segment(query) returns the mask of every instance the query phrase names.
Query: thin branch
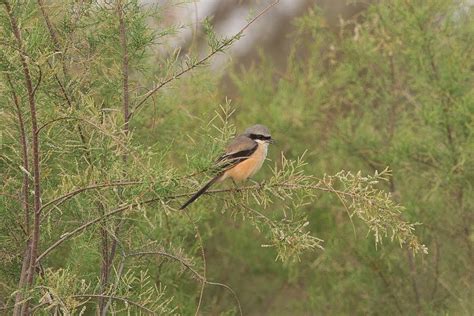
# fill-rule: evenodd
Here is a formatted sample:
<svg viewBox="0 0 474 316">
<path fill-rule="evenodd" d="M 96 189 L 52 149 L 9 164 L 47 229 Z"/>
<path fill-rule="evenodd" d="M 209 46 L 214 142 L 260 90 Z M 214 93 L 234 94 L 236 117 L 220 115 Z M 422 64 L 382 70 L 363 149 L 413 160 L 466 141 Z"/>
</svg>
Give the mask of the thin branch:
<svg viewBox="0 0 474 316">
<path fill-rule="evenodd" d="M 354 235 L 355 238 L 357 235 L 356 231 L 355 226 L 352 219 L 352 215 L 349 208 L 344 200 L 337 190 L 331 190 L 331 192 L 335 193 L 337 197 L 343 206 L 346 211 L 347 214 L 350 220 Z"/>
<path fill-rule="evenodd" d="M 377 275 L 379 276 L 383 283 L 387 291 L 400 315 L 404 315 L 405 314 L 401 307 L 398 299 L 393 290 L 393 286 L 389 281 L 383 272 L 382 268 L 378 265 L 376 260 L 370 258 L 363 255 L 356 250 L 354 249 L 355 256 L 360 260 L 364 261 L 368 261 L 368 264 Z"/>
<path fill-rule="evenodd" d="M 46 24 L 55 48 L 55 51 L 61 53 L 60 47 L 59 40 L 52 24 L 47 13 L 43 0 L 37 0 L 39 6 L 44 19 Z"/>
<path fill-rule="evenodd" d="M 193 63 L 186 68 L 175 74 L 169 77 L 157 85 L 146 93 L 141 101 L 135 106 L 133 110 L 130 114 L 130 119 L 136 111 L 155 93 L 161 88 L 167 84 L 179 78 L 186 73 L 201 65 L 205 63 L 216 54 L 222 50 L 240 37 L 241 37 L 245 30 L 259 18 L 267 12 L 274 6 L 279 3 L 280 0 L 277 0 L 272 3 L 266 7 L 258 14 L 246 24 L 233 36 L 229 39 L 222 42 L 223 43 L 213 50 L 206 56 L 201 59 L 195 63 Z"/>
<path fill-rule="evenodd" d="M 16 305 L 5 305 L 2 307 L 0 307 L 0 311 L 4 311 L 12 309 L 16 307 Z"/>
<path fill-rule="evenodd" d="M 126 256 L 123 246 L 119 239 L 115 236 L 113 232 L 109 232 L 109 234 L 116 242 L 120 247 L 122 257 L 118 268 L 116 274 L 116 281 L 113 287 L 112 293 L 114 293 L 117 289 L 119 285 L 119 281 L 122 277 L 123 271 L 125 266 Z M 107 315 L 108 308 L 109 308 L 112 301 L 113 300 L 109 299 L 102 311 L 102 315 Z"/>
<path fill-rule="evenodd" d="M 79 294 L 77 295 L 73 295 L 70 297 L 75 298 L 81 298 L 79 297 L 88 298 L 103 298 L 117 300 L 124 302 L 139 308 L 151 314 L 156 315 L 156 312 L 140 304 L 125 297 L 121 297 L 109 295 L 95 294 Z"/>
<path fill-rule="evenodd" d="M 416 277 L 417 273 L 416 268 L 416 266 L 413 259 L 413 253 L 407 249 L 406 248 L 407 257 L 410 271 L 409 271 L 411 279 L 412 287 L 414 294 L 414 298 L 416 305 L 417 309 L 417 313 L 420 314 L 422 310 L 421 301 L 418 284 Z"/>
<path fill-rule="evenodd" d="M 50 201 L 42 205 L 41 211 L 52 205 L 57 206 L 65 202 L 76 195 L 86 191 L 101 188 L 116 186 L 121 186 L 136 185 L 143 184 L 143 181 L 133 180 L 128 181 L 119 181 L 107 183 L 94 184 L 74 190 L 57 197 Z M 205 194 L 223 193 L 230 192 L 237 192 L 253 190 L 262 188 L 258 185 L 229 189 L 220 189 L 210 190 L 204 193 Z M 185 193 L 166 197 L 163 199 L 172 200 L 179 198 L 191 196 L 195 193 L 193 192 L 189 193 Z M 317 188 L 324 191 L 337 192 L 341 194 L 347 194 L 347 192 L 340 191 L 321 188 Z M 184 176 L 177 179 L 179 179 L 191 177 L 192 175 L 188 176 Z M 315 189 L 316 187 L 311 187 Z"/>
<path fill-rule="evenodd" d="M 60 121 L 73 120 L 80 120 L 79 118 L 70 116 L 64 116 L 60 117 L 53 119 L 52 120 L 47 122 L 40 126 L 36 132 L 38 135 L 41 131 L 41 130 L 52 124 Z"/>
<path fill-rule="evenodd" d="M 24 171 L 23 174 L 23 183 L 22 190 L 23 206 L 25 218 L 25 232 L 28 237 L 25 248 L 18 286 L 20 288 L 24 287 L 27 276 L 27 272 L 30 265 L 30 251 L 31 241 L 30 237 L 31 227 L 30 228 L 31 220 L 31 214 L 29 199 L 29 189 L 30 181 L 28 173 L 30 173 L 28 158 L 28 149 L 26 137 L 26 133 L 22 113 L 20 107 L 19 100 L 12 83 L 8 72 L 6 76 L 9 85 L 10 85 L 12 95 L 17 112 L 18 121 L 20 136 L 20 141 L 22 153 L 22 159 Z M 15 302 L 19 302 L 23 301 L 24 297 L 22 292 L 18 291 L 15 297 Z M 15 304 L 13 312 L 14 315 L 21 313 L 22 305 Z"/>
<path fill-rule="evenodd" d="M 19 284 L 18 288 L 20 289 L 24 287 L 27 278 L 29 266 L 30 266 L 31 253 L 30 249 L 31 245 L 31 240 L 29 240 L 26 245 L 23 255 L 23 260 L 22 264 L 20 277 Z M 22 291 L 18 291 L 15 297 L 15 304 L 13 312 L 13 315 L 23 314 L 26 309 L 25 305 L 20 302 L 26 303 L 24 295 Z"/>
<path fill-rule="evenodd" d="M 41 210 L 45 209 L 51 205 L 57 206 L 63 203 L 76 195 L 81 193 L 85 191 L 101 188 L 116 186 L 121 186 L 136 185 L 144 183 L 141 181 L 117 181 L 119 182 L 114 182 L 98 184 L 95 184 L 77 189 L 55 198 L 52 200 L 48 202 L 43 205 Z"/>
<path fill-rule="evenodd" d="M 6 74 L 7 81 L 10 86 L 13 100 L 16 108 L 18 121 L 18 125 L 20 134 L 20 141 L 22 153 L 22 157 L 23 167 L 25 169 L 26 173 L 24 171 L 23 182 L 22 194 L 23 200 L 23 206 L 25 214 L 25 222 L 26 232 L 28 236 L 30 233 L 30 208 L 28 196 L 29 192 L 29 185 L 30 181 L 27 173 L 31 173 L 30 172 L 28 158 L 28 149 L 26 136 L 26 132 L 24 124 L 23 116 L 20 108 L 19 99 L 15 91 L 9 73 Z"/>
<path fill-rule="evenodd" d="M 58 36 L 54 27 L 50 19 L 44 4 L 44 0 L 37 0 L 38 5 L 40 8 L 41 12 L 46 24 L 48 30 L 52 41 L 54 45 L 54 49 L 56 53 L 59 53 L 62 63 L 63 72 L 66 77 L 68 75 L 68 71 L 66 65 L 64 61 L 64 55 L 62 51 L 61 52 L 61 47 Z M 61 88 L 63 88 L 57 75 L 55 73 L 54 77 L 55 76 L 57 80 L 60 84 Z"/>
<path fill-rule="evenodd" d="M 72 104 L 71 97 L 68 95 L 63 83 L 61 81 L 59 77 L 56 73 L 54 73 L 54 77 L 57 83 L 60 88 L 62 94 L 67 103 L 69 108 L 72 108 L 73 105 Z M 47 62 L 48 64 L 50 69 L 53 70 L 54 70 L 53 66 L 48 60 Z M 63 64 L 64 66 L 64 63 Z"/>
<path fill-rule="evenodd" d="M 202 281 L 206 281 L 204 277 L 188 263 L 183 259 L 171 254 L 161 251 L 139 251 L 141 252 L 136 252 L 127 254 L 127 257 L 137 256 L 150 255 L 157 255 L 169 258 L 179 262 L 186 268 L 190 271 Z"/>
<path fill-rule="evenodd" d="M 207 264 L 202 237 L 198 228 L 196 224 L 193 220 L 189 213 L 185 208 L 184 212 L 187 217 L 192 225 L 196 233 L 196 236 L 198 240 L 201 251 L 201 254 L 203 262 L 203 279 L 204 281 L 202 282 L 199 296 L 198 305 L 195 312 L 195 316 L 199 315 L 200 307 L 202 303 L 203 295 L 204 293 L 205 283 L 207 279 Z"/>
<path fill-rule="evenodd" d="M 225 284 L 217 282 L 213 282 L 209 281 L 206 280 L 206 284 L 210 285 L 223 287 L 229 291 L 230 291 L 236 302 L 238 307 L 239 313 L 240 316 L 244 315 L 243 314 L 241 304 L 239 299 L 235 291 L 229 286 Z"/>
<path fill-rule="evenodd" d="M 43 129 L 49 125 L 50 125 L 56 122 L 66 120 L 81 120 L 78 118 L 68 116 L 66 117 L 60 117 L 49 121 L 40 126 L 37 131 L 37 133 L 38 135 L 41 131 Z"/>
<path fill-rule="evenodd" d="M 110 270 L 111 261 L 109 257 L 109 241 L 106 223 L 103 223 L 99 228 L 101 241 L 100 246 L 101 250 L 100 273 L 100 294 L 105 294 L 108 283 Z M 106 304 L 106 299 L 103 297 L 99 297 L 98 304 L 98 313 L 100 316 L 105 315 L 104 311 Z M 96 201 L 98 213 L 103 215 L 105 207 L 100 199 Z"/>
<path fill-rule="evenodd" d="M 117 208 L 113 210 L 103 214 L 103 215 L 83 224 L 75 229 L 69 232 L 64 233 L 60 238 L 49 247 L 41 254 L 37 257 L 36 261 L 38 264 L 41 260 L 43 258 L 53 250 L 65 241 L 76 235 L 91 226 L 113 215 L 138 206 L 149 204 L 162 200 L 161 198 L 154 198 L 145 201 L 128 204 Z"/>
<path fill-rule="evenodd" d="M 116 141 L 118 145 L 120 145 L 123 149 L 127 149 L 127 148 L 123 143 L 122 139 L 114 135 L 92 121 L 89 120 L 84 118 L 67 116 L 68 117 L 62 117 L 55 119 L 52 120 L 39 127 L 39 129 L 42 129 L 51 124 L 57 121 L 66 120 L 70 119 L 71 120 L 75 120 L 80 121 L 86 123 L 104 134 Z M 87 145 L 80 125 L 78 125 L 80 135 L 84 148 Z M 90 158 L 88 158 L 88 159 L 90 163 Z"/>
<path fill-rule="evenodd" d="M 37 131 L 37 135 L 43 129 L 52 124 L 59 121 L 68 120 L 75 120 L 83 122 L 88 124 L 94 128 L 102 132 L 113 139 L 115 141 L 124 149 L 128 149 L 127 148 L 120 139 L 112 134 L 109 133 L 98 125 L 92 121 L 88 120 L 84 118 L 68 116 L 64 116 L 66 117 L 60 117 L 47 122 L 40 126 Z M 81 125 L 77 125 L 81 141 L 83 143 L 83 147 L 87 150 L 88 150 L 87 145 L 84 134 L 82 130 Z M 91 161 L 90 157 L 86 157 L 89 164 L 92 164 Z"/>
<path fill-rule="evenodd" d="M 438 241 L 439 240 L 435 237 L 434 243 L 435 245 L 435 251 L 434 262 L 435 260 L 434 266 L 434 270 L 433 287 L 431 293 L 431 301 L 434 301 L 436 292 L 437 292 L 439 280 L 440 271 L 439 270 L 440 249 Z"/>
<path fill-rule="evenodd" d="M 38 77 L 37 82 L 34 87 L 33 91 L 33 95 L 36 95 L 36 92 L 40 85 L 42 80 L 42 71 L 41 66 L 36 64 L 37 68 L 38 66 L 39 73 Z"/>
<path fill-rule="evenodd" d="M 326 187 L 321 184 L 311 185 L 297 185 L 287 184 L 283 183 L 283 184 L 268 185 L 267 188 L 275 188 L 298 189 L 309 189 L 322 191 L 329 192 L 337 194 L 347 196 L 354 197 L 357 195 L 350 192 L 346 192 L 334 189 L 326 186 Z M 219 193 L 240 192 L 250 191 L 257 190 L 263 190 L 264 188 L 261 184 L 252 185 L 237 188 L 219 189 L 209 190 L 202 194 L 207 195 Z M 189 193 L 184 193 L 166 197 L 166 199 L 174 199 L 191 196 L 196 192 L 191 192 Z"/>
<path fill-rule="evenodd" d="M 129 129 L 129 121 L 130 117 L 129 110 L 129 56 L 127 42 L 127 33 L 124 14 L 123 6 L 120 0 L 117 7 L 119 22 L 120 38 L 120 42 L 122 50 L 122 84 L 123 102 L 124 126 L 124 131 L 127 136 Z"/>
<path fill-rule="evenodd" d="M 187 269 L 193 273 L 200 281 L 206 284 L 210 285 L 223 287 L 230 291 L 234 298 L 238 306 L 240 316 L 243 315 L 240 301 L 235 291 L 229 286 L 225 284 L 217 282 L 213 282 L 209 281 L 189 264 L 183 259 L 171 254 L 161 251 L 141 251 L 143 252 L 138 252 L 127 254 L 127 257 L 135 256 L 152 255 L 157 255 L 169 258 L 174 260 L 180 263 Z"/>
</svg>

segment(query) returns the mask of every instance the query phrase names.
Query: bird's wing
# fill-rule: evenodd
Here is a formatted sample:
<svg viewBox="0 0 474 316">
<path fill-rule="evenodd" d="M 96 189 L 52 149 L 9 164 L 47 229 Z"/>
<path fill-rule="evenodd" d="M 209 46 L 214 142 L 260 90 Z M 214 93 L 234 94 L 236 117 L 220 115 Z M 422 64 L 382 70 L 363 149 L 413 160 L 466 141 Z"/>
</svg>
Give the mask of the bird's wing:
<svg viewBox="0 0 474 316">
<path fill-rule="evenodd" d="M 241 135 L 234 138 L 225 149 L 225 154 L 218 158 L 216 162 L 217 167 L 222 170 L 229 169 L 239 163 L 245 160 L 255 152 L 259 144 L 245 135 Z"/>
</svg>

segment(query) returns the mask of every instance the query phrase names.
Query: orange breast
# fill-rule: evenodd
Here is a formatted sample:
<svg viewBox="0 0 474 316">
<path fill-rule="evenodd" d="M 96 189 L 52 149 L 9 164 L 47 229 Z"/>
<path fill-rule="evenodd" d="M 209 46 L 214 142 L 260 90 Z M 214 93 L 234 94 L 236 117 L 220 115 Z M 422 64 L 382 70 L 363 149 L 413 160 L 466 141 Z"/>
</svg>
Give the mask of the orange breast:
<svg viewBox="0 0 474 316">
<path fill-rule="evenodd" d="M 230 177 L 236 181 L 241 181 L 245 180 L 249 177 L 256 173 L 261 167 L 265 158 L 266 151 L 263 144 L 262 146 L 260 143 L 257 149 L 251 156 L 251 157 L 242 162 L 238 164 L 234 167 L 228 170 L 225 175 L 225 178 Z"/>
</svg>

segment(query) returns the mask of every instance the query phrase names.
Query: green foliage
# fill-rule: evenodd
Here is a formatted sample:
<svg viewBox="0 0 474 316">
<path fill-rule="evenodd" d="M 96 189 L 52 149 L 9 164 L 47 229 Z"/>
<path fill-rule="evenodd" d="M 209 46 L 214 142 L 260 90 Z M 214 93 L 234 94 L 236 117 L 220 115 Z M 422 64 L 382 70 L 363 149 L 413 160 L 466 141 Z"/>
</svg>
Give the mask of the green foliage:
<svg viewBox="0 0 474 316">
<path fill-rule="evenodd" d="M 336 36 L 326 26 L 317 10 L 296 21 L 295 47 L 289 57 L 285 76 L 281 79 L 269 59 L 233 78 L 239 93 L 238 102 L 222 98 L 217 90 L 219 77 L 201 66 L 217 53 L 225 51 L 243 32 L 229 38 L 219 38 L 208 19 L 203 23 L 210 50 L 206 57 L 184 56 L 179 51 L 154 57 L 155 48 L 178 30 L 174 27 L 161 28 L 161 6 L 145 6 L 136 1 L 90 3 L 77 2 L 7 1 L 0 12 L 0 123 L 2 130 L 0 217 L 0 308 L 11 312 L 15 303 L 37 313 L 82 313 L 151 314 L 234 313 L 257 310 L 255 301 L 273 295 L 276 288 L 294 288 L 301 282 L 309 303 L 303 303 L 298 295 L 281 299 L 302 313 L 380 313 L 443 310 L 466 311 L 471 286 L 455 287 L 462 294 L 459 305 L 452 299 L 443 270 L 453 262 L 444 261 L 438 245 L 448 239 L 444 252 L 456 241 L 463 241 L 462 251 L 471 251 L 472 235 L 451 237 L 439 227 L 470 229 L 472 199 L 468 194 L 472 181 L 472 78 L 468 40 L 472 38 L 472 26 L 453 4 L 412 7 L 400 0 L 371 6 L 358 21 L 350 21 Z M 184 212 L 177 211 L 183 200 L 196 191 L 213 172 L 214 161 L 233 134 L 258 121 L 269 125 L 279 144 L 269 150 L 274 166 L 261 171 L 262 182 L 213 188 Z M 34 283 L 22 280 L 32 239 L 38 241 Z M 424 265 L 425 238 L 440 266 L 434 270 Z M 453 282 L 465 280 L 466 265 L 448 274 Z M 39 140 L 39 166 L 35 164 L 31 144 L 36 135 Z M 410 298 L 407 290 L 409 277 L 419 293 L 415 302 Z M 34 199 L 33 182 L 40 183 L 41 205 Z M 413 222 L 421 222 L 422 243 L 415 235 Z M 30 72 L 34 92 L 29 91 L 24 67 Z M 456 257 L 456 266 L 469 260 L 468 254 Z M 436 290 L 419 283 L 433 278 Z M 379 247 L 385 237 L 396 242 Z M 442 213 L 451 209 L 457 218 Z M 372 298 L 363 304 L 359 296 Z M 39 127 L 31 126 L 35 116 Z M 40 178 L 33 172 L 40 166 Z M 35 102 L 36 117 L 30 107 Z M 156 31 L 150 20 L 160 26 Z"/>
</svg>

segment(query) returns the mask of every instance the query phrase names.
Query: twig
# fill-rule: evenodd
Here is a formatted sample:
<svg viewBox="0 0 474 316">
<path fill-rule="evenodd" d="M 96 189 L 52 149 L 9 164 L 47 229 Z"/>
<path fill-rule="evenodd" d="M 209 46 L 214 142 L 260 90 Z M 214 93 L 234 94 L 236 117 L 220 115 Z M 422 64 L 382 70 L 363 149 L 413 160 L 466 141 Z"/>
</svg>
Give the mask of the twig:
<svg viewBox="0 0 474 316">
<path fill-rule="evenodd" d="M 60 46 L 59 41 L 53 26 L 50 20 L 45 7 L 44 8 L 44 4 L 43 0 L 37 0 L 37 1 L 46 24 L 55 48 L 55 51 L 60 53 Z"/>
<path fill-rule="evenodd" d="M 126 27 L 123 9 L 121 0 L 120 2 L 119 0 L 117 8 L 119 21 L 120 37 L 120 42 L 122 49 L 122 83 L 123 103 L 124 125 L 124 131 L 126 135 L 128 135 L 129 129 L 129 121 L 130 117 L 129 110 L 129 58 L 127 40 L 127 36 Z"/>
<path fill-rule="evenodd" d="M 133 180 L 127 181 L 118 181 L 106 183 L 97 184 L 93 184 L 88 186 L 76 189 L 70 192 L 64 194 L 53 199 L 42 205 L 41 212 L 48 207 L 52 205 L 57 206 L 65 202 L 76 195 L 86 191 L 101 188 L 116 186 L 121 186 L 136 185 L 143 184 L 143 181 Z M 195 193 L 185 193 L 172 196 L 166 197 L 166 199 L 174 199 L 189 196 Z M 235 191 L 240 191 L 238 190 L 229 190 L 210 190 L 205 194 L 213 193 L 217 193 Z M 190 175 L 182 176 L 175 180 L 185 179 L 205 171 L 200 171 L 202 172 L 197 172 Z M 257 186 L 250 187 L 244 187 L 241 189 L 254 189 L 259 187 Z"/>
<path fill-rule="evenodd" d="M 155 93 L 161 88 L 172 81 L 179 78 L 186 73 L 195 68 L 205 63 L 206 62 L 217 53 L 222 51 L 224 48 L 237 39 L 242 35 L 245 30 L 259 18 L 267 12 L 274 6 L 279 3 L 280 0 L 277 0 L 272 3 L 266 7 L 258 14 L 246 24 L 233 36 L 230 39 L 223 41 L 223 43 L 213 50 L 206 56 L 201 59 L 195 63 L 193 63 L 186 68 L 175 74 L 169 77 L 157 85 L 146 93 L 141 101 L 136 105 L 132 111 L 129 116 L 131 118 L 136 111 Z"/>
<path fill-rule="evenodd" d="M 15 305 L 5 305 L 1 307 L 0 306 L 0 311 L 4 311 L 8 310 L 13 309 L 17 306 Z"/>
<path fill-rule="evenodd" d="M 52 200 L 48 202 L 43 205 L 41 210 L 45 209 L 51 205 L 57 206 L 63 203 L 78 194 L 89 190 L 108 187 L 117 186 L 121 186 L 136 185 L 144 183 L 141 181 L 118 181 L 116 182 L 105 183 L 99 184 L 95 184 L 77 189 L 55 198 Z"/>
<path fill-rule="evenodd" d="M 223 287 L 230 291 L 234 298 L 237 304 L 239 311 L 239 315 L 243 315 L 240 301 L 237 295 L 233 289 L 229 286 L 225 284 L 217 282 L 213 282 L 209 281 L 202 275 L 194 269 L 191 265 L 181 258 L 171 254 L 161 251 L 144 251 L 142 252 L 138 252 L 127 254 L 127 257 L 133 256 L 152 255 L 157 255 L 169 258 L 179 262 L 187 269 L 193 273 L 196 277 L 204 283 L 210 285 Z"/>
<path fill-rule="evenodd" d="M 161 200 L 161 198 L 155 198 L 148 200 L 125 205 L 112 210 L 99 217 L 92 220 L 84 224 L 69 232 L 62 234 L 62 237 L 61 237 L 49 247 L 41 254 L 37 257 L 36 261 L 38 264 L 41 260 L 43 258 L 53 250 L 65 241 L 79 233 L 89 227 L 103 220 L 108 217 L 121 212 L 141 205 L 150 204 Z"/>
<path fill-rule="evenodd" d="M 40 65 L 35 65 L 38 67 L 39 73 L 38 78 L 33 90 L 33 94 L 35 97 L 36 93 L 36 92 L 40 85 L 42 80 L 42 70 Z"/>
<path fill-rule="evenodd" d="M 42 129 L 51 124 L 57 121 L 64 120 L 69 120 L 67 119 L 80 121 L 86 123 L 104 134 L 116 141 L 119 146 L 126 150 L 128 149 L 123 143 L 123 141 L 118 137 L 109 132 L 96 123 L 85 118 L 66 116 L 68 117 L 62 117 L 55 119 L 52 120 L 39 127 L 39 129 Z M 80 125 L 78 125 L 80 137 L 84 147 L 87 149 L 86 147 L 87 143 L 86 142 Z M 91 163 L 90 158 L 87 158 L 89 163 Z M 37 134 L 39 133 L 38 131 Z"/>
<path fill-rule="evenodd" d="M 416 277 L 417 274 L 416 269 L 416 265 L 414 264 L 412 252 L 407 249 L 406 252 L 407 252 L 407 256 L 410 272 L 410 274 L 415 301 L 417 308 L 417 313 L 420 315 L 422 306 L 421 307 L 420 295 L 418 287 L 418 283 Z"/>
<path fill-rule="evenodd" d="M 196 276 L 201 280 L 205 281 L 205 278 L 188 263 L 183 259 L 171 254 L 161 251 L 139 251 L 141 252 L 136 252 L 127 254 L 126 256 L 129 257 L 137 256 L 150 255 L 157 255 L 169 258 L 179 262 L 189 270 Z"/>
<path fill-rule="evenodd" d="M 110 267 L 111 261 L 109 257 L 109 241 L 108 234 L 105 221 L 99 228 L 100 234 L 101 261 L 100 262 L 100 280 L 99 278 L 100 286 L 100 294 L 105 294 L 110 272 Z M 104 315 L 105 304 L 106 306 L 106 301 L 104 297 L 99 297 L 98 304 L 98 312 L 100 316 Z M 98 213 L 103 215 L 105 207 L 100 199 L 96 201 Z"/>
<path fill-rule="evenodd" d="M 50 125 L 56 122 L 66 120 L 80 120 L 80 119 L 73 117 L 68 116 L 66 117 L 60 117 L 49 121 L 40 126 L 37 131 L 37 133 L 38 135 L 41 131 L 43 129 L 49 125 Z"/>
<path fill-rule="evenodd" d="M 20 277 L 19 284 L 18 288 L 20 289 L 24 287 L 28 273 L 28 269 L 30 265 L 31 253 L 30 249 L 31 245 L 31 240 L 29 240 L 26 245 L 23 256 L 23 260 L 22 264 Z M 18 291 L 15 297 L 15 304 L 13 312 L 13 315 L 23 314 L 23 313 L 28 307 L 20 302 L 26 303 L 24 295 L 22 291 Z"/>
<path fill-rule="evenodd" d="M 202 282 L 199 296 L 198 305 L 195 312 L 195 316 L 199 316 L 200 307 L 202 302 L 204 291 L 205 286 L 207 278 L 207 264 L 202 237 L 198 228 L 195 222 L 194 222 L 187 209 L 183 209 L 186 216 L 189 220 L 193 226 L 196 233 L 196 236 L 198 240 L 201 251 L 201 254 L 203 262 L 203 282 Z"/>
<path fill-rule="evenodd" d="M 434 245 L 435 243 L 435 254 L 434 259 L 435 263 L 434 266 L 434 270 L 433 287 L 431 293 L 431 301 L 434 301 L 436 292 L 437 292 L 440 272 L 439 269 L 440 248 L 439 245 L 438 240 L 435 236 Z"/>
<path fill-rule="evenodd" d="M 109 299 L 118 300 L 125 302 L 129 304 L 137 307 L 151 314 L 156 315 L 156 312 L 140 304 L 125 297 L 114 296 L 110 295 L 96 294 L 80 294 L 78 295 L 73 295 L 70 297 L 75 298 L 81 298 L 79 297 L 88 298 L 105 298 Z"/>
<path fill-rule="evenodd" d="M 63 72 L 66 77 L 68 75 L 68 71 L 66 65 L 64 61 L 64 55 L 62 51 L 61 52 L 61 47 L 58 36 L 50 19 L 46 9 L 44 5 L 44 1 L 42 0 L 37 0 L 38 5 L 40 8 L 42 15 L 44 19 L 49 33 L 52 41 L 54 45 L 54 49 L 56 53 L 59 53 L 62 63 Z M 54 77 L 55 76 L 57 80 L 60 84 L 61 88 L 63 88 L 57 75 L 55 73 Z"/>
<path fill-rule="evenodd" d="M 370 261 L 368 262 L 372 269 L 380 278 L 384 284 L 387 291 L 389 295 L 392 299 L 396 308 L 398 311 L 400 315 L 407 314 L 405 313 L 404 313 L 400 305 L 399 301 L 397 297 L 393 291 L 393 286 L 389 281 L 384 274 L 382 270 L 378 265 L 376 260 L 367 257 L 363 255 L 356 250 L 354 250 L 354 252 L 357 258 L 364 261 Z"/>
<path fill-rule="evenodd" d="M 23 167 L 25 169 L 26 173 L 24 171 L 23 182 L 22 194 L 23 200 L 23 206 L 25 214 L 25 222 L 26 232 L 28 236 L 30 233 L 30 208 L 28 196 L 29 192 L 29 185 L 30 181 L 27 173 L 31 173 L 30 172 L 28 158 L 28 149 L 26 137 L 26 133 L 22 113 L 20 108 L 19 99 L 15 91 L 9 73 L 6 74 L 7 81 L 10 86 L 13 100 L 17 111 L 18 124 L 20 135 L 20 141 L 22 153 L 22 157 Z"/>
<path fill-rule="evenodd" d="M 113 233 L 109 232 L 109 234 L 116 242 L 120 247 L 122 258 L 116 273 L 116 281 L 113 288 L 112 293 L 114 293 L 117 289 L 119 285 L 119 282 L 122 277 L 123 272 L 125 265 L 126 256 L 127 256 L 123 248 L 123 246 L 119 239 Z M 103 315 L 107 315 L 107 312 L 110 305 L 112 301 L 110 298 L 107 303 L 103 309 L 102 312 Z"/>
<path fill-rule="evenodd" d="M 354 237 L 357 237 L 355 226 L 352 219 L 352 215 L 350 212 L 350 210 L 346 203 L 338 191 L 331 188 L 329 188 L 333 190 L 330 190 L 330 191 L 336 194 L 337 197 L 344 207 L 348 216 L 350 220 L 354 235 Z"/>
</svg>

